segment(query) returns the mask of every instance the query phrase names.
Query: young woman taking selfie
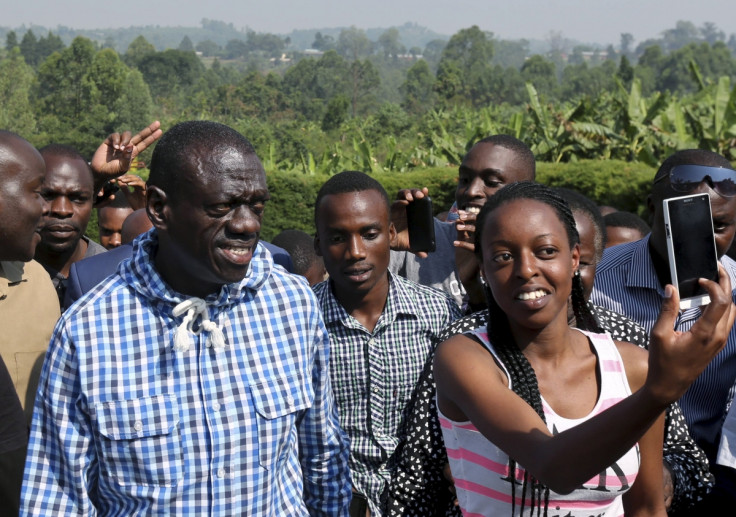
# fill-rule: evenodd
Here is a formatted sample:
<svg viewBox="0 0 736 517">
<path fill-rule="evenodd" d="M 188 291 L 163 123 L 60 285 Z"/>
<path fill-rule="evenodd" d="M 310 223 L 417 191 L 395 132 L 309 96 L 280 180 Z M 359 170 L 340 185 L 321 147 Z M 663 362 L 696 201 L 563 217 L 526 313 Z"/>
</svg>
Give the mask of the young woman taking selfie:
<svg viewBox="0 0 736 517">
<path fill-rule="evenodd" d="M 672 331 L 677 312 L 678 294 L 668 285 L 660 317 L 652 332 L 649 353 L 630 343 L 616 342 L 598 328 L 585 301 L 578 270 L 580 252 L 575 222 L 567 203 L 548 187 L 530 182 L 509 184 L 487 201 L 477 219 L 475 250 L 486 287 L 489 308 L 488 323 L 455 336 L 439 345 L 434 362 L 438 410 L 458 500 L 465 516 L 531 515 L 576 516 L 666 515 L 662 492 L 662 462 L 663 410 L 677 400 L 723 345 L 736 312 L 730 298 L 731 287 L 727 275 L 721 273 L 719 283 L 701 280 L 713 300 L 697 323 L 687 334 Z M 567 304 L 571 295 L 578 328 L 568 326 Z"/>
</svg>

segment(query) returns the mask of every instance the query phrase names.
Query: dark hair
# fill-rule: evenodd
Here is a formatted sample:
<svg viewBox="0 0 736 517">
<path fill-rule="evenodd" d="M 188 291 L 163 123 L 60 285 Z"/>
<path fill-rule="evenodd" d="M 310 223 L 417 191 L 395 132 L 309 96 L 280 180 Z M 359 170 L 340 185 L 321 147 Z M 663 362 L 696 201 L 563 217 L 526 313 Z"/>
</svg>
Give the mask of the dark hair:
<svg viewBox="0 0 736 517">
<path fill-rule="evenodd" d="M 663 161 L 654 178 L 655 181 L 661 177 L 669 174 L 672 168 L 679 165 L 701 165 L 733 169 L 732 164 L 724 157 L 716 152 L 700 149 L 684 149 L 676 152 Z"/>
<path fill-rule="evenodd" d="M 115 194 L 114 198 L 103 206 L 98 208 L 98 212 L 106 208 L 121 209 L 130 208 L 128 209 L 134 210 L 129 203 L 127 198 L 119 189 Z"/>
<path fill-rule="evenodd" d="M 512 136 L 503 134 L 496 134 L 484 138 L 478 141 L 474 146 L 482 143 L 486 144 L 490 144 L 508 149 L 515 153 L 524 168 L 530 171 L 532 178 L 536 178 L 536 162 L 535 157 L 529 146 L 520 140 Z"/>
<path fill-rule="evenodd" d="M 38 149 L 40 154 L 51 154 L 71 159 L 78 159 L 88 163 L 88 160 L 83 156 L 74 148 L 68 145 L 55 143 L 51 143 Z"/>
<path fill-rule="evenodd" d="M 489 308 L 487 326 L 490 341 L 492 342 L 500 360 L 508 370 L 513 391 L 527 402 L 546 423 L 536 375 L 533 368 L 516 343 L 510 328 L 508 318 L 495 300 L 487 284 L 484 288 Z M 485 225 L 491 213 L 508 202 L 525 199 L 541 202 L 551 207 L 565 227 L 571 249 L 580 242 L 573 215 L 567 202 L 551 188 L 535 182 L 515 182 L 502 188 L 483 205 L 476 222 L 475 243 L 475 253 L 479 261 L 483 261 L 482 242 Z M 578 274 L 574 274 L 572 282 L 572 304 L 578 326 L 582 329 L 597 332 L 602 332 L 584 298 L 582 282 Z M 525 471 L 521 500 L 523 514 L 526 491 L 531 484 L 531 503 L 539 508 L 544 496 L 544 512 L 546 516 L 549 498 L 549 489 L 540 483 Z M 509 456 L 509 474 L 512 478 L 512 515 L 515 507 L 515 486 L 514 479 L 516 468 L 516 461 Z"/>
<path fill-rule="evenodd" d="M 388 195 L 385 189 L 377 180 L 362 172 L 358 171 L 343 171 L 329 178 L 321 187 L 317 195 L 314 214 L 315 220 L 315 225 L 317 225 L 317 214 L 320 203 L 325 196 L 339 194 L 354 192 L 361 192 L 371 190 L 375 190 L 380 193 L 386 204 L 386 209 L 390 210 L 390 203 Z"/>
<path fill-rule="evenodd" d="M 164 133 L 157 143 L 152 155 L 148 184 L 156 186 L 170 194 L 176 190 L 177 185 L 181 184 L 181 171 L 191 168 L 191 154 L 186 150 L 193 149 L 206 149 L 213 153 L 222 150 L 233 148 L 237 149 L 245 155 L 256 154 L 253 146 L 242 134 L 227 126 L 216 122 L 195 120 L 183 122 L 175 125 Z"/>
<path fill-rule="evenodd" d="M 597 204 L 591 199 L 578 191 L 563 187 L 555 187 L 554 189 L 569 205 L 573 215 L 577 212 L 584 214 L 593 224 L 595 232 L 594 242 L 596 258 L 600 259 L 606 244 L 606 231 L 604 219 Z"/>
<path fill-rule="evenodd" d="M 71 160 L 78 160 L 82 162 L 86 165 L 86 169 L 89 173 L 90 177 L 94 178 L 93 172 L 88 160 L 83 156 L 74 148 L 68 145 L 52 143 L 37 149 L 42 156 L 47 155 L 52 155 L 62 157 Z"/>
<path fill-rule="evenodd" d="M 643 236 L 647 235 L 651 230 L 650 226 L 638 215 L 627 211 L 618 211 L 606 215 L 603 219 L 606 227 L 619 227 L 630 228 L 638 231 Z"/>
<path fill-rule="evenodd" d="M 319 262 L 323 259 L 317 255 L 314 246 L 314 238 L 303 230 L 284 230 L 271 240 L 271 243 L 285 249 L 291 257 L 293 264 L 294 273 L 300 275 L 305 275 L 312 265 Z"/>
</svg>

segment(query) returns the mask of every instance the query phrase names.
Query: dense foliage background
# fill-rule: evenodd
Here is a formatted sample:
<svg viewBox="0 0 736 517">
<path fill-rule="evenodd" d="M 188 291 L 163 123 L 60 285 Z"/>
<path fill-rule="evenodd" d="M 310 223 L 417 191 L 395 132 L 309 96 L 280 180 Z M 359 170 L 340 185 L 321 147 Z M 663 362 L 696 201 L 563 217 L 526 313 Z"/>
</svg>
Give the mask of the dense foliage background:
<svg viewBox="0 0 736 517">
<path fill-rule="evenodd" d="M 214 119 L 238 129 L 252 141 L 268 173 L 274 200 L 268 207 L 264 237 L 269 238 L 285 228 L 311 229 L 311 201 L 324 178 L 344 169 L 363 170 L 377 176 L 391 193 L 408 186 L 429 186 L 438 212 L 450 207 L 457 167 L 465 151 L 480 138 L 495 133 L 510 133 L 529 144 L 539 161 L 539 179 L 578 188 L 599 202 L 642 213 L 647 184 L 659 163 L 676 149 L 698 147 L 718 151 L 734 161 L 736 137 L 736 34 L 728 37 L 711 22 L 698 27 L 684 20 L 658 37 L 635 45 L 631 34 L 622 34 L 620 43 L 603 48 L 571 42 L 553 32 L 544 40 L 501 40 L 473 25 L 446 39 L 412 24 L 371 33 L 354 27 L 331 31 L 296 31 L 287 37 L 233 29 L 232 24 L 203 19 L 201 28 L 151 28 L 83 32 L 60 27 L 55 33 L 37 27 L 18 29 L 0 28 L 6 46 L 0 52 L 0 127 L 19 133 L 38 146 L 52 142 L 67 143 L 89 156 L 106 134 L 127 129 L 136 131 L 158 118 L 164 129 L 184 119 Z M 140 156 L 143 173 L 151 151 Z"/>
</svg>

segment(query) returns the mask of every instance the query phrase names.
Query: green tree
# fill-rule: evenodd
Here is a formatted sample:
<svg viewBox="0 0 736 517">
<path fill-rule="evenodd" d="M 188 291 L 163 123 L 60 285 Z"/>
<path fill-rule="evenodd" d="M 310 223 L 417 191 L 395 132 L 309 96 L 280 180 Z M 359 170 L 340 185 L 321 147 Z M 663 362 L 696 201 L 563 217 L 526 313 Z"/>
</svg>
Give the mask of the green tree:
<svg viewBox="0 0 736 517">
<path fill-rule="evenodd" d="M 130 130 L 134 133 L 139 129 L 147 126 L 153 118 L 154 105 L 150 91 L 140 71 L 136 69 L 128 69 L 121 86 L 119 96 L 113 105 L 115 115 L 114 126 L 116 131 Z"/>
<path fill-rule="evenodd" d="M 311 47 L 318 50 L 325 51 L 330 50 L 335 48 L 335 41 L 333 37 L 329 35 L 324 35 L 320 32 L 316 32 L 314 40 Z"/>
<path fill-rule="evenodd" d="M 19 45 L 15 31 L 9 31 L 6 36 L 6 44 L 5 49 L 9 52 L 13 49 L 19 47 Z"/>
<path fill-rule="evenodd" d="M 377 70 L 370 60 L 366 59 L 362 61 L 358 60 L 353 61 L 349 68 L 349 80 L 351 99 L 352 116 L 355 117 L 360 109 L 370 101 L 372 93 L 377 89 L 380 84 L 380 78 Z"/>
<path fill-rule="evenodd" d="M 493 51 L 492 35 L 480 30 L 477 25 L 467 29 L 463 29 L 453 35 L 444 48 L 438 68 L 437 78 L 440 85 L 437 93 L 447 101 L 454 99 L 464 99 L 475 106 L 485 105 L 488 101 L 490 96 L 489 92 L 491 83 Z"/>
<path fill-rule="evenodd" d="M 521 70 L 521 74 L 525 81 L 530 82 L 534 85 L 537 92 L 549 98 L 557 98 L 558 83 L 554 64 L 543 57 L 539 55 L 532 55 L 525 63 Z"/>
<path fill-rule="evenodd" d="M 345 95 L 337 95 L 329 100 L 325 112 L 321 125 L 323 131 L 330 131 L 339 128 L 341 124 L 347 120 L 348 116 L 348 111 L 350 107 L 350 101 Z"/>
<path fill-rule="evenodd" d="M 185 51 L 185 52 L 190 51 L 194 51 L 194 46 L 191 40 L 188 35 L 185 35 L 182 39 L 178 47 L 178 50 Z"/>
<path fill-rule="evenodd" d="M 337 40 L 336 49 L 339 54 L 346 58 L 354 61 L 369 56 L 372 52 L 372 43 L 366 35 L 364 30 L 352 26 L 348 29 L 343 29 L 340 33 Z"/>
<path fill-rule="evenodd" d="M 34 80 L 34 73 L 32 68 L 26 64 L 17 45 L 10 49 L 8 57 L 0 62 L 0 128 L 15 132 L 28 137 L 35 131 L 36 124 L 29 97 L 29 93 Z"/>
<path fill-rule="evenodd" d="M 37 56 L 39 60 L 39 64 L 54 52 L 63 50 L 65 46 L 63 42 L 59 36 L 49 32 L 47 36 L 39 38 L 37 45 Z"/>
<path fill-rule="evenodd" d="M 23 37 L 20 44 L 20 50 L 26 62 L 33 67 L 37 67 L 40 62 L 37 46 L 38 41 L 32 30 L 28 30 Z"/>
<path fill-rule="evenodd" d="M 382 50 L 384 58 L 392 58 L 397 59 L 399 54 L 402 54 L 406 52 L 406 48 L 402 45 L 399 31 L 395 28 L 390 28 L 383 32 L 378 39 L 378 47 Z"/>
<path fill-rule="evenodd" d="M 215 56 L 219 54 L 221 50 L 221 47 L 211 40 L 207 40 L 201 41 L 196 45 L 196 50 L 202 53 L 203 56 L 208 57 Z"/>
<path fill-rule="evenodd" d="M 153 94 L 157 98 L 169 97 L 178 92 L 190 90 L 204 73 L 204 66 L 196 55 L 192 52 L 187 52 L 176 49 L 168 49 L 164 51 L 147 55 L 143 57 L 138 66 Z"/>
<path fill-rule="evenodd" d="M 421 59 L 412 65 L 406 73 L 406 78 L 400 89 L 401 93 L 403 97 L 402 106 L 406 111 L 417 114 L 423 113 L 431 108 L 434 103 L 434 80 L 428 64 L 425 60 Z"/>
<path fill-rule="evenodd" d="M 152 44 L 148 42 L 144 36 L 139 35 L 130 43 L 124 56 L 124 61 L 130 66 L 138 66 L 139 64 L 145 57 L 156 53 L 156 49 Z"/>
<path fill-rule="evenodd" d="M 57 117 L 66 124 L 80 124 L 85 114 L 89 112 L 90 108 L 98 93 L 94 84 L 88 77 L 88 72 L 92 66 L 95 53 L 94 45 L 91 40 L 78 35 L 69 47 L 62 51 L 53 54 L 43 62 L 38 71 L 38 97 L 40 112 L 44 115 L 52 115 Z"/>
</svg>

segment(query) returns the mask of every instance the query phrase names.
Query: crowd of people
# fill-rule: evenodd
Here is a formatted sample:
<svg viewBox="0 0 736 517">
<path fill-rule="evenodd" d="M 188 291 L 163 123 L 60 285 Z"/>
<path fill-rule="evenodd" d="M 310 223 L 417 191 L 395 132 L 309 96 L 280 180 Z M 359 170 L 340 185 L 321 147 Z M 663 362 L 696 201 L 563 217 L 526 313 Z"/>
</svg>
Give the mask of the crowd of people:
<svg viewBox="0 0 736 517">
<path fill-rule="evenodd" d="M 267 243 L 259 235 L 270 197 L 264 168 L 248 138 L 229 127 L 209 121 L 186 121 L 163 131 L 157 121 L 141 131 L 110 134 L 88 160 L 70 147 L 52 143 L 37 150 L 21 136 L 0 130 L 0 472 L 0 515 L 158 515 L 347 516 L 352 517 L 705 515 L 736 503 L 736 411 L 731 403 L 736 389 L 736 262 L 730 257 L 736 229 L 736 199 L 721 182 L 736 181 L 736 172 L 725 156 L 694 148 L 675 152 L 658 168 L 647 200 L 651 220 L 592 202 L 584 193 L 537 183 L 534 155 L 526 144 L 508 135 L 492 135 L 475 143 L 459 165 L 455 203 L 434 221 L 436 251 L 411 253 L 406 206 L 432 193 L 410 184 L 393 198 L 370 174 L 345 170 L 323 183 L 314 202 L 315 235 L 288 229 Z M 679 310 L 679 292 L 670 284 L 662 201 L 683 194 L 683 186 L 670 181 L 672 169 L 689 165 L 688 193 L 709 194 L 719 260 L 719 280 L 699 280 L 711 299 L 707 306 Z M 132 160 L 150 146 L 153 150 L 148 180 L 129 172 Z M 93 210 L 98 212 L 99 244 L 85 234 Z"/>
</svg>

